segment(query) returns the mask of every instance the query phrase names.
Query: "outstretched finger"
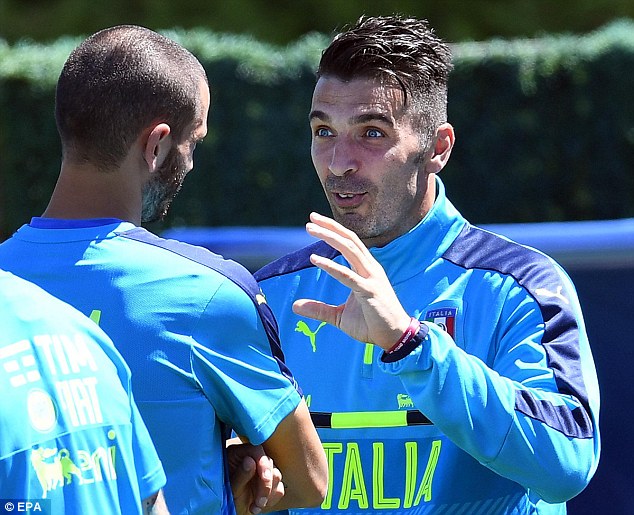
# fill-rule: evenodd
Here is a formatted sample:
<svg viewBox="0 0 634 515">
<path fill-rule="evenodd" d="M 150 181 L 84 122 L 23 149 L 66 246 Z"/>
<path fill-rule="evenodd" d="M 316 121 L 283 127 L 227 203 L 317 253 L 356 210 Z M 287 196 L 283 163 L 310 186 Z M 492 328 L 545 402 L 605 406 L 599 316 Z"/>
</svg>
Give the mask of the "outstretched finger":
<svg viewBox="0 0 634 515">
<path fill-rule="evenodd" d="M 310 221 L 315 224 L 341 236 L 351 241 L 361 250 L 365 252 L 368 250 L 355 232 L 345 227 L 334 219 L 315 212 L 312 212 L 309 216 Z"/>
<path fill-rule="evenodd" d="M 358 291 L 362 289 L 362 283 L 364 276 L 351 269 L 332 260 L 316 254 L 311 254 L 310 259 L 311 263 L 323 270 L 335 279 L 347 287 L 354 291 Z"/>
<path fill-rule="evenodd" d="M 300 316 L 317 320 L 330 324 L 338 328 L 338 323 L 340 308 L 336 306 L 331 305 L 318 301 L 307 299 L 298 299 L 293 304 L 292 308 L 294 313 Z"/>
<path fill-rule="evenodd" d="M 343 256 L 350 264 L 353 270 L 363 277 L 367 277 L 369 272 L 367 264 L 369 259 L 373 259 L 369 251 L 354 232 L 348 230 L 333 220 L 318 214 L 311 213 L 311 222 L 306 224 L 306 230 L 312 236 L 322 240 L 340 252 Z"/>
</svg>

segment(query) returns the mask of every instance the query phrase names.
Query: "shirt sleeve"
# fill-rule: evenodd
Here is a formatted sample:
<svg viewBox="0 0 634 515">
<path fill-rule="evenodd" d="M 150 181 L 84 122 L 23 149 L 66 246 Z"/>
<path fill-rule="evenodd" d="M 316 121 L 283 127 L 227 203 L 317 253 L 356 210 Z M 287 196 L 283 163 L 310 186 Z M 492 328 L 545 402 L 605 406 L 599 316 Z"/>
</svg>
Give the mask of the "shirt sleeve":
<svg viewBox="0 0 634 515">
<path fill-rule="evenodd" d="M 294 381 L 274 348 L 277 334 L 270 338 L 267 332 L 273 331 L 277 332 L 277 328 L 264 323 L 261 308 L 238 286 L 227 279 L 216 292 L 205 311 L 194 336 L 195 343 L 192 348 L 191 364 L 194 377 L 214 407 L 219 418 L 240 435 L 248 437 L 251 443 L 259 444 L 269 438 L 281 421 L 297 407 L 301 398 Z M 258 302 L 265 303 L 263 296 Z"/>
</svg>

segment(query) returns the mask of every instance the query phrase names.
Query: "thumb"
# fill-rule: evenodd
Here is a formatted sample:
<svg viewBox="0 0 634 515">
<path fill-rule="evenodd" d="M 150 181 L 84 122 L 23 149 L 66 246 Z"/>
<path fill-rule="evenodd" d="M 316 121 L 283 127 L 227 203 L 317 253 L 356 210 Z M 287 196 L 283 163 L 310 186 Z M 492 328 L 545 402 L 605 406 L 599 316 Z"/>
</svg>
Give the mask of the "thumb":
<svg viewBox="0 0 634 515">
<path fill-rule="evenodd" d="M 292 309 L 295 314 L 305 317 L 325 322 L 334 326 L 337 326 L 339 308 L 322 302 L 306 299 L 299 299 L 293 303 Z"/>
</svg>

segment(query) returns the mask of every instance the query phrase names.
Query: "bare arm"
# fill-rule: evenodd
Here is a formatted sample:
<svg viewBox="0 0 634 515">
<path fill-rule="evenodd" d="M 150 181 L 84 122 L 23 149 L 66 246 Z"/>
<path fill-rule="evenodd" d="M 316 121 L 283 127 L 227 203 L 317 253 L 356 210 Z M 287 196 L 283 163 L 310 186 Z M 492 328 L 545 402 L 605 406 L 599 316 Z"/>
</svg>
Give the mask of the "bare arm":
<svg viewBox="0 0 634 515">
<path fill-rule="evenodd" d="M 161 489 L 160 491 L 154 494 L 147 498 L 142 501 L 143 515 L 169 515 L 169 511 L 165 502 L 165 498 Z"/>
<path fill-rule="evenodd" d="M 262 444 L 267 455 L 271 457 L 282 474 L 284 491 L 284 497 L 274 506 L 268 505 L 264 511 L 272 511 L 295 507 L 308 507 L 320 505 L 325 497 L 328 485 L 328 469 L 325 454 L 319 438 L 311 420 L 309 411 L 303 399 L 295 410 L 283 419 L 271 437 Z"/>
</svg>

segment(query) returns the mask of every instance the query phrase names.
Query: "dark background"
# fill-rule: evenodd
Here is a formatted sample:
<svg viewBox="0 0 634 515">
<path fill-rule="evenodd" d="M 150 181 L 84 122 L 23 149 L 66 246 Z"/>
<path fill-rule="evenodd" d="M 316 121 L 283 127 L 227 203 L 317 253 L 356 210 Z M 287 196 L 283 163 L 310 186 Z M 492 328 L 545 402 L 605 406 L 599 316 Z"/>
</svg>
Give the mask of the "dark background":
<svg viewBox="0 0 634 515">
<path fill-rule="evenodd" d="M 251 35 L 256 39 L 278 44 L 286 44 L 309 32 L 315 31 L 329 33 L 345 24 L 353 22 L 361 14 L 374 15 L 400 13 L 429 19 L 440 35 L 449 41 L 482 40 L 494 38 L 532 37 L 555 32 L 583 33 L 593 30 L 616 18 L 634 17 L 634 3 L 630 0 L 424 0 L 135 0 L 110 0 L 102 4 L 87 0 L 0 0 L 0 37 L 11 43 L 26 37 L 41 41 L 51 40 L 63 35 L 89 34 L 107 26 L 123 23 L 141 24 L 156 29 L 204 27 L 214 31 Z"/>
</svg>

